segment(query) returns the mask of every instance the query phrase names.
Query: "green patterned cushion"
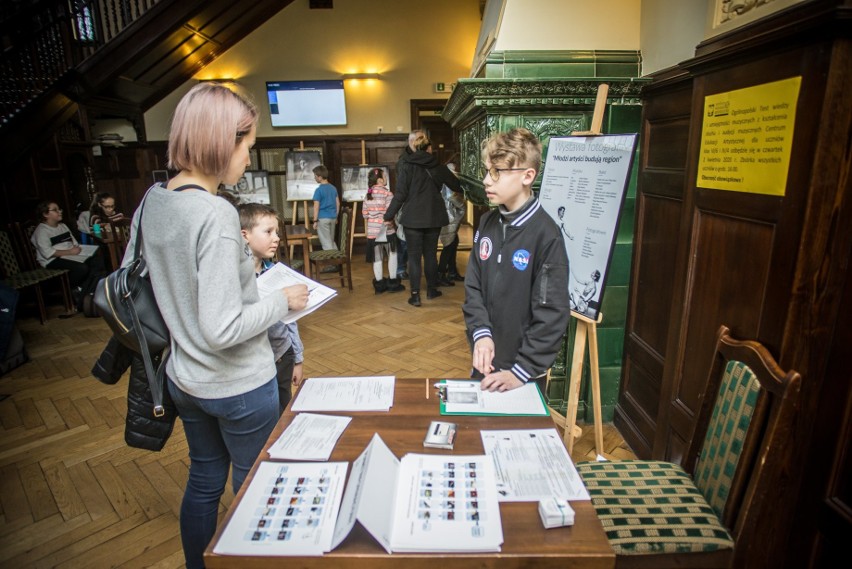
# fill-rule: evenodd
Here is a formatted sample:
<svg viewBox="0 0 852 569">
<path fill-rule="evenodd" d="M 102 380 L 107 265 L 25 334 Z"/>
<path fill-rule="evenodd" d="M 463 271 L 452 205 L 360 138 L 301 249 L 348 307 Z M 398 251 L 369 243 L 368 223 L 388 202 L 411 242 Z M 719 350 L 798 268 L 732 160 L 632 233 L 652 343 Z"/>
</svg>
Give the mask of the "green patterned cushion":
<svg viewBox="0 0 852 569">
<path fill-rule="evenodd" d="M 49 269 L 42 268 L 14 274 L 2 282 L 13 288 L 18 289 L 34 285 L 50 279 L 67 272 L 67 270 L 59 269 Z"/>
<path fill-rule="evenodd" d="M 729 361 L 724 374 L 694 475 L 695 483 L 718 516 L 722 516 L 732 481 L 742 450 L 746 433 L 753 414 L 759 391 L 759 383 L 750 368 L 741 362 Z"/>
<path fill-rule="evenodd" d="M 610 543 L 617 555 L 688 552 L 705 552 L 733 548 L 733 540 L 688 474 L 677 464 L 659 461 L 628 460 L 616 462 L 587 462 L 576 465 L 585 484 Z"/>
<path fill-rule="evenodd" d="M 345 255 L 342 251 L 335 249 L 325 250 L 315 251 L 310 253 L 310 259 L 316 261 L 328 260 L 341 259 L 345 259 Z"/>
</svg>

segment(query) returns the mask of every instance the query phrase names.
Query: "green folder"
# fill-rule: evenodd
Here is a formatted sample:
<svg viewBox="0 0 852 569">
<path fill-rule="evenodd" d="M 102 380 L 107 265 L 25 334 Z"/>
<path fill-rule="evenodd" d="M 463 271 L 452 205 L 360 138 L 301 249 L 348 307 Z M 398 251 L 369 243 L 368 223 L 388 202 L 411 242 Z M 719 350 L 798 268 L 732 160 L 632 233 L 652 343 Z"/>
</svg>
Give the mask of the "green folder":
<svg viewBox="0 0 852 569">
<path fill-rule="evenodd" d="M 514 412 L 506 412 L 498 410 L 486 411 L 469 410 L 461 411 L 448 411 L 446 408 L 446 388 L 440 387 L 453 382 L 464 383 L 475 383 L 474 381 L 468 380 L 448 380 L 444 379 L 436 384 L 439 390 L 440 412 L 441 415 L 461 415 L 484 416 L 549 416 L 550 412 L 545 400 L 537 384 L 533 382 L 529 384 L 534 389 L 541 404 L 541 411 L 524 413 Z M 512 392 L 503 392 L 509 394 Z"/>
</svg>

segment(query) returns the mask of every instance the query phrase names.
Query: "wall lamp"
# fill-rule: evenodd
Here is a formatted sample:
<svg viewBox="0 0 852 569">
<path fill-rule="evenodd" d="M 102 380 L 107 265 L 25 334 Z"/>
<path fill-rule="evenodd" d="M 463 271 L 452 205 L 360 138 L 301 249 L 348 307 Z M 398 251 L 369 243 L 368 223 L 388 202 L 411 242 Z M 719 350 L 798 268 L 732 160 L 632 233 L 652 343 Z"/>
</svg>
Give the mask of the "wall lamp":
<svg viewBox="0 0 852 569">
<path fill-rule="evenodd" d="M 354 79 L 380 79 L 381 77 L 379 73 L 345 73 L 341 76 L 343 80 Z"/>
</svg>

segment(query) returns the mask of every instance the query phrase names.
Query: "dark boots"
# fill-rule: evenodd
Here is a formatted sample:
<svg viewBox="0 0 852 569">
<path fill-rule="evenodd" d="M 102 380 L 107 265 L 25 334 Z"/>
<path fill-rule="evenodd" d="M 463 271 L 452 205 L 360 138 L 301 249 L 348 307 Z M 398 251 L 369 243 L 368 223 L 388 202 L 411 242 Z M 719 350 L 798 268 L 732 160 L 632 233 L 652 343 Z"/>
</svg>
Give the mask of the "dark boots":
<svg viewBox="0 0 852 569">
<path fill-rule="evenodd" d="M 403 291 L 405 290 L 405 286 L 401 284 L 399 277 L 394 279 L 388 278 L 384 278 L 380 280 L 373 279 L 373 283 L 375 294 L 380 294 L 384 292 L 390 292 L 390 293 Z"/>
<path fill-rule="evenodd" d="M 386 287 L 387 292 L 400 292 L 406 290 L 405 286 L 400 283 L 401 279 L 397 278 L 393 279 L 389 278 L 384 280 L 387 284 L 387 289 Z"/>
<path fill-rule="evenodd" d="M 416 307 L 420 307 L 421 306 L 421 302 L 420 295 L 419 291 L 413 291 L 408 301 L 409 304 Z"/>
<path fill-rule="evenodd" d="M 380 294 L 388 290 L 388 286 L 387 279 L 383 279 L 379 280 L 373 279 L 373 285 L 375 294 Z"/>
</svg>

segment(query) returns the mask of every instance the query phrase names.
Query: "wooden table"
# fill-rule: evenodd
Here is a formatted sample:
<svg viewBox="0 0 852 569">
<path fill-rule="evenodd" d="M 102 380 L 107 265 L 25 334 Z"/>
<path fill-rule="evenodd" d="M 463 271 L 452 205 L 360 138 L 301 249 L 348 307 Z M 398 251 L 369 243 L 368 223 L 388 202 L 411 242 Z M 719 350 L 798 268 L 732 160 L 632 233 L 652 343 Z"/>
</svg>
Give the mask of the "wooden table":
<svg viewBox="0 0 852 569">
<path fill-rule="evenodd" d="M 590 502 L 571 502 L 575 513 L 575 526 L 545 530 L 542 525 L 535 503 L 504 503 L 500 504 L 504 541 L 500 553 L 438 554 L 387 553 L 358 522 L 338 548 L 320 557 L 245 557 L 215 555 L 213 550 L 223 530 L 253 477 L 259 461 L 271 459 L 264 449 L 204 555 L 206 566 L 211 569 L 241 567 L 254 568 L 304 567 L 309 568 L 406 569 L 517 568 L 526 567 L 562 569 L 578 568 L 599 569 L 615 567 L 615 557 Z M 334 449 L 330 461 L 347 461 L 351 464 L 366 447 L 374 433 L 378 432 L 390 449 L 399 458 L 408 453 L 453 454 L 480 454 L 484 452 L 479 433 L 480 429 L 537 429 L 554 427 L 551 417 L 486 417 L 456 416 L 452 418 L 459 430 L 454 450 L 425 449 L 422 440 L 430 421 L 439 418 L 439 403 L 432 385 L 436 379 L 398 379 L 395 386 L 394 405 L 389 413 L 334 413 L 354 417 Z M 265 450 L 277 439 L 296 415 L 287 407 L 266 445 Z"/>
<path fill-rule="evenodd" d="M 315 236 L 305 225 L 285 225 L 285 232 L 288 244 L 292 247 L 294 245 L 300 245 L 302 249 L 304 264 L 304 275 L 311 279 L 311 269 L 309 260 L 310 240 Z M 292 248 L 291 255 L 292 257 Z"/>
</svg>

